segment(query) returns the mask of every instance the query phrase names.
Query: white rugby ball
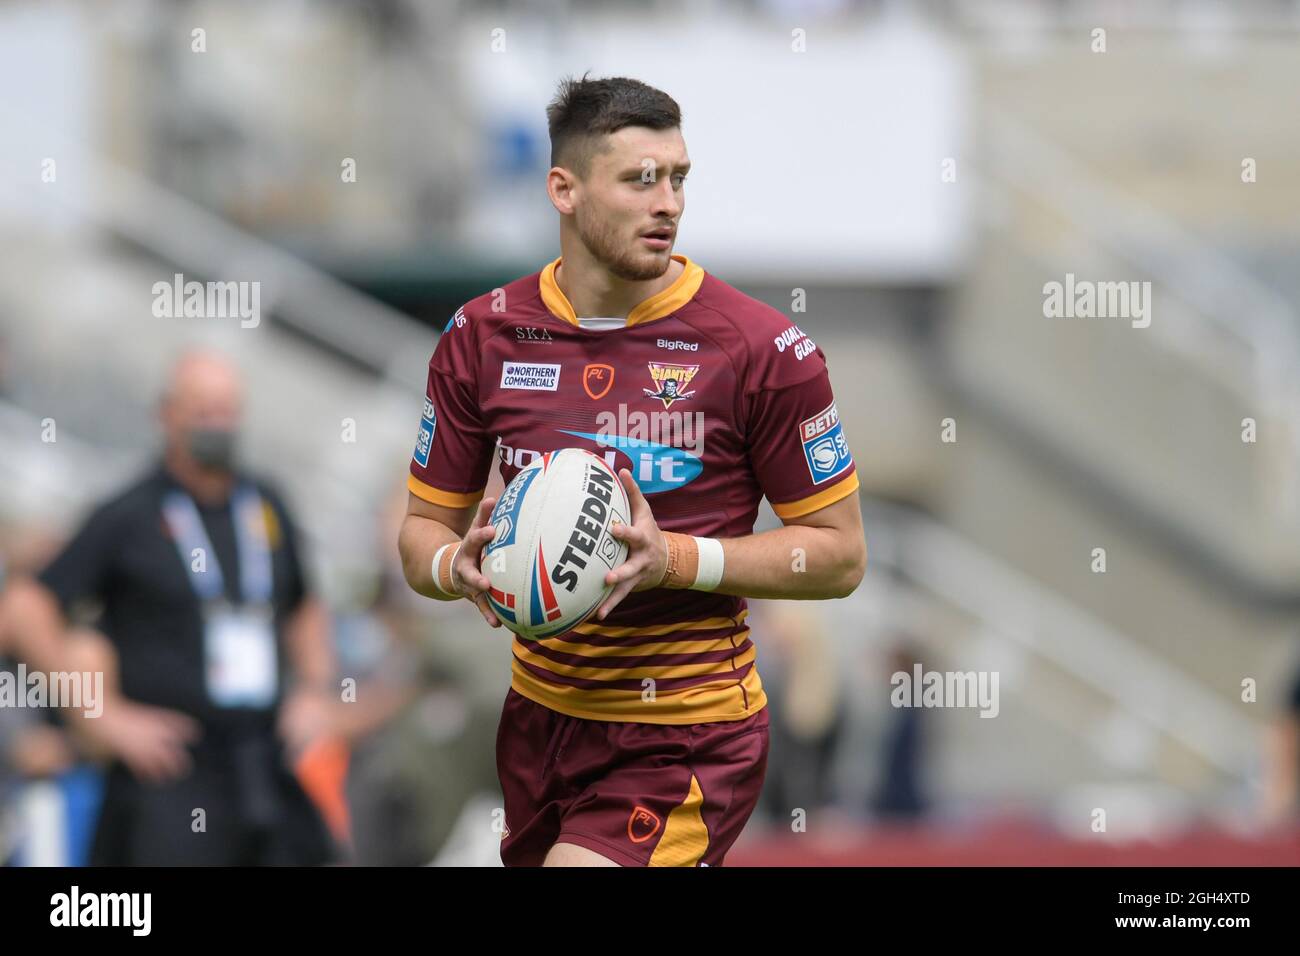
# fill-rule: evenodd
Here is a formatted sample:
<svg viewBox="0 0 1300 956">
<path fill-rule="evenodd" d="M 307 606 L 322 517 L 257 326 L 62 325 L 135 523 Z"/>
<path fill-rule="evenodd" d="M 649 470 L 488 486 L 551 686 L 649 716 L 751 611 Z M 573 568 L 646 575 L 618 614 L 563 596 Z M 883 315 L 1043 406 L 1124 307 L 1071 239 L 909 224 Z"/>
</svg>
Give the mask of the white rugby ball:
<svg viewBox="0 0 1300 956">
<path fill-rule="evenodd" d="M 560 634 L 583 622 L 613 590 L 603 582 L 606 573 L 626 560 L 628 546 L 609 532 L 612 521 L 629 522 L 630 506 L 619 478 L 600 457 L 582 449 L 567 448 L 545 453 L 525 467 L 504 489 L 489 518 L 496 534 L 484 550 L 481 566 L 491 584 L 487 602 L 504 625 L 525 639 L 537 639 Z"/>
</svg>

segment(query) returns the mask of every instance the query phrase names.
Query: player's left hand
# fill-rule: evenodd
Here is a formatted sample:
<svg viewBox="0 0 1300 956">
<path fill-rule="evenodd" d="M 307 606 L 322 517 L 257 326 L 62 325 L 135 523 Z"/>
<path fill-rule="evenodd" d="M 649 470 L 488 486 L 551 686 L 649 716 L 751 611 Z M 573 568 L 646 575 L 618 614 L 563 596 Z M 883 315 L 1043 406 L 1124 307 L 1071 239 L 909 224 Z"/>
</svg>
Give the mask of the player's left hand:
<svg viewBox="0 0 1300 956">
<path fill-rule="evenodd" d="M 603 620 L 630 592 L 644 590 L 659 586 L 665 577 L 668 557 L 666 540 L 655 521 L 649 505 L 628 469 L 624 468 L 617 472 L 629 499 L 631 524 L 613 523 L 610 529 L 612 536 L 628 544 L 629 551 L 626 561 L 606 574 L 604 583 L 617 585 L 597 611 L 596 619 Z"/>
</svg>

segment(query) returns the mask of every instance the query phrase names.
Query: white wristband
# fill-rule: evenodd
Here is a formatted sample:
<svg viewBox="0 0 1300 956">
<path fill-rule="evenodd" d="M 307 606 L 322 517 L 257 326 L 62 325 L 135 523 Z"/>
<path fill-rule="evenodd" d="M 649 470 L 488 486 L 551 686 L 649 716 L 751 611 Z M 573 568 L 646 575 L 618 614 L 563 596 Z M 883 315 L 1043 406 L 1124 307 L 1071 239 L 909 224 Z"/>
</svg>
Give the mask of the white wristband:
<svg viewBox="0 0 1300 956">
<path fill-rule="evenodd" d="M 715 538 L 703 537 L 694 537 L 698 552 L 698 567 L 695 581 L 690 589 L 704 591 L 713 591 L 721 582 L 724 570 L 724 553 L 721 541 Z"/>
<path fill-rule="evenodd" d="M 440 565 L 445 551 L 454 546 L 459 551 L 460 542 L 453 542 L 444 545 L 438 549 L 433 558 L 432 565 L 432 578 L 435 589 L 440 593 L 450 596 L 457 596 L 455 591 L 448 591 L 443 587 L 441 582 Z M 454 573 L 450 575 L 453 587 L 454 587 Z M 453 566 L 456 555 L 452 554 Z"/>
</svg>

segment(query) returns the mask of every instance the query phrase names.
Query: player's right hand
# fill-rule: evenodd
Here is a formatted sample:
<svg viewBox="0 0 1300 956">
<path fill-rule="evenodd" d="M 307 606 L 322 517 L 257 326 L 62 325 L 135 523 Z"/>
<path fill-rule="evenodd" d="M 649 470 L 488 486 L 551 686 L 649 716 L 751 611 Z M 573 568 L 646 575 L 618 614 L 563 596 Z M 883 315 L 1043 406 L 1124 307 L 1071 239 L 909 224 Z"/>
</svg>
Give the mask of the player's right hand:
<svg viewBox="0 0 1300 956">
<path fill-rule="evenodd" d="M 451 568 L 453 588 L 475 604 L 490 627 L 500 627 L 501 623 L 488 604 L 485 593 L 491 584 L 481 570 L 483 550 L 495 535 L 495 528 L 488 522 L 497 498 L 485 498 L 480 504 L 473 521 L 462 542 Z"/>
</svg>

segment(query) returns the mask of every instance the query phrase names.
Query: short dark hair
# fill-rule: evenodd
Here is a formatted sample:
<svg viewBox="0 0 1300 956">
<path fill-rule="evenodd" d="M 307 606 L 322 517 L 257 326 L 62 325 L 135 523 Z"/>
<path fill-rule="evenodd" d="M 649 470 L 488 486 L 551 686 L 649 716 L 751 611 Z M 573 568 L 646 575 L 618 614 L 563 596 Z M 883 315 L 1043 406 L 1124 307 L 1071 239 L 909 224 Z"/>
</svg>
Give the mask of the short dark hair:
<svg viewBox="0 0 1300 956">
<path fill-rule="evenodd" d="M 585 74 L 579 81 L 570 77 L 561 81 L 555 98 L 547 107 L 552 166 L 567 166 L 584 176 L 599 145 L 598 137 L 614 133 L 628 126 L 641 126 L 657 130 L 673 129 L 681 126 L 681 108 L 671 96 L 638 80 L 624 77 L 589 79 Z"/>
</svg>

